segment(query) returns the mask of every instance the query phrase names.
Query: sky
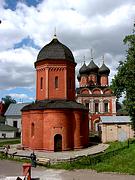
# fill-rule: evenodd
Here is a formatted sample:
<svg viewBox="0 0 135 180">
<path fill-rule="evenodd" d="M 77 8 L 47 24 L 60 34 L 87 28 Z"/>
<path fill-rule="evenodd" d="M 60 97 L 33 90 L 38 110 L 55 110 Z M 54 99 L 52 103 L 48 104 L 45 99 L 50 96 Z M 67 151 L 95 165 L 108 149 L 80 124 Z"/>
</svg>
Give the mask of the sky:
<svg viewBox="0 0 135 180">
<path fill-rule="evenodd" d="M 93 51 L 94 62 L 100 67 L 102 64 L 102 58 L 104 55 L 104 61 L 111 71 L 109 78 L 110 82 L 114 75 L 116 74 L 119 61 L 124 61 L 127 47 L 123 44 L 123 40 L 126 35 L 132 34 L 133 28 L 133 24 L 135 20 L 135 0 L 65 0 L 0 0 L 0 19 L 2 23 L 0 25 L 0 99 L 8 94 L 18 102 L 31 102 L 35 100 L 35 86 L 36 72 L 34 67 L 34 63 L 41 48 L 52 40 L 55 27 L 58 40 L 71 49 L 77 63 L 76 70 L 76 76 L 85 59 L 86 65 L 91 61 L 91 48 Z M 78 86 L 77 78 L 76 80 L 76 86 Z"/>
</svg>

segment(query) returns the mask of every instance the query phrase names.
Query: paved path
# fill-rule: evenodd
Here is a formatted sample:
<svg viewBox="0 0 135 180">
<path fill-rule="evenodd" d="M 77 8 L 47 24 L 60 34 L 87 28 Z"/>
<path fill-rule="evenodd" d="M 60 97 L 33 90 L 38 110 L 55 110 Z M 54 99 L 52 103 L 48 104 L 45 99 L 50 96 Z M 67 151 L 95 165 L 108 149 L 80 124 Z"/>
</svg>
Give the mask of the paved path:
<svg viewBox="0 0 135 180">
<path fill-rule="evenodd" d="M 36 168 L 32 168 L 32 178 L 37 179 L 35 178 L 42 180 L 135 180 L 135 176 L 129 175 L 123 175 L 112 173 L 98 173 L 94 171 L 90 170 L 77 170 L 71 171 L 61 170 L 47 169 L 42 167 L 38 167 Z M 12 176 L 18 176 L 22 175 L 22 163 L 12 161 L 4 160 L 0 160 L 0 180 L 6 180 L 10 178 L 10 180 Z"/>
<path fill-rule="evenodd" d="M 57 152 L 35 151 L 34 151 L 38 159 L 39 158 L 44 158 L 48 159 L 52 162 L 62 161 L 63 160 L 67 160 L 73 158 L 80 157 L 78 156 L 82 156 L 86 155 L 84 156 L 100 153 L 98 152 L 102 152 L 107 149 L 109 145 L 107 144 L 97 144 L 99 145 L 92 146 L 88 148 L 83 149 L 74 151 Z M 11 150 L 10 148 L 9 153 L 12 153 L 17 152 L 18 155 L 24 155 L 31 156 L 29 155 L 33 152 L 30 150 L 17 150 L 16 147 L 12 146 L 11 145 Z"/>
</svg>

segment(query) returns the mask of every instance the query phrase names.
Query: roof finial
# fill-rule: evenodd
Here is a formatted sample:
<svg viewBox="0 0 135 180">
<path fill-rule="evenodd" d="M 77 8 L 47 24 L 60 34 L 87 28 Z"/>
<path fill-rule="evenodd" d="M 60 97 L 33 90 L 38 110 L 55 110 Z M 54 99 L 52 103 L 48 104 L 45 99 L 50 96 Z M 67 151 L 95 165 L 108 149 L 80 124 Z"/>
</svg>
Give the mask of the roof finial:
<svg viewBox="0 0 135 180">
<path fill-rule="evenodd" d="M 84 63 L 85 65 L 85 56 L 83 57 Z"/>
<path fill-rule="evenodd" d="M 102 59 L 103 65 L 104 63 L 104 56 L 103 54 Z"/>
<path fill-rule="evenodd" d="M 54 39 L 57 39 L 56 32 L 56 26 L 54 29 Z"/>
<path fill-rule="evenodd" d="M 91 60 L 93 60 L 93 49 L 91 47 Z"/>
</svg>

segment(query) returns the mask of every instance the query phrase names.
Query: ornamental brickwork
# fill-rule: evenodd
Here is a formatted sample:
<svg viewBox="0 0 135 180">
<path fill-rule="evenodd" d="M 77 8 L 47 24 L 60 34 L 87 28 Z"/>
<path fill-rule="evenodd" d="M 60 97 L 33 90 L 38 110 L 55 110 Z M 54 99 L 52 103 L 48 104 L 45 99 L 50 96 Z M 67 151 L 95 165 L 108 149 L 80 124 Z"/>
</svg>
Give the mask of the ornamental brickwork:
<svg viewBox="0 0 135 180">
<path fill-rule="evenodd" d="M 84 63 L 82 67 L 80 69 L 77 78 L 79 82 L 79 88 L 76 89 L 76 98 L 77 102 L 84 104 L 88 109 L 89 111 L 89 129 L 93 131 L 98 131 L 98 125 L 100 121 L 100 117 L 103 116 L 111 116 L 116 115 L 116 97 L 109 86 L 108 82 L 108 78 L 110 71 L 108 67 L 106 66 L 104 62 L 100 68 L 94 63 L 93 59 L 92 58 L 90 62 L 87 66 L 84 61 Z"/>
</svg>

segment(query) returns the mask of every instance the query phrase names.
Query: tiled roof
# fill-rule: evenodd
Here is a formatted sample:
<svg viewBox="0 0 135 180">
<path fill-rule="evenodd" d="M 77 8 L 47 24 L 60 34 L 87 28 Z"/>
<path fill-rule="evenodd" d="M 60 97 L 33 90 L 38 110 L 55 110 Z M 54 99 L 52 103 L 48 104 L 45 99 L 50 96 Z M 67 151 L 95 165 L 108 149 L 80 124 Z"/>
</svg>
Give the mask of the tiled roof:
<svg viewBox="0 0 135 180">
<path fill-rule="evenodd" d="M 63 60 L 68 60 L 75 63 L 73 55 L 69 48 L 60 42 L 59 42 L 57 38 L 55 39 L 54 39 L 48 44 L 43 47 L 40 51 L 37 58 L 37 61 L 45 60 L 47 59 L 54 60 L 58 59 Z"/>
<path fill-rule="evenodd" d="M 102 116 L 100 117 L 101 119 L 101 123 L 105 124 L 112 123 L 131 123 L 130 116 Z"/>
<path fill-rule="evenodd" d="M 6 125 L 0 125 L 0 131 L 16 131 L 17 129 L 17 128 L 12 126 Z"/>
<path fill-rule="evenodd" d="M 37 110 L 50 109 L 77 109 L 88 110 L 84 105 L 76 102 L 76 101 L 60 100 L 44 100 L 42 101 L 38 101 L 34 103 L 28 105 L 23 108 L 22 111 L 29 110 L 35 110 L 39 109 Z"/>
<path fill-rule="evenodd" d="M 11 103 L 8 108 L 5 114 L 5 116 L 21 116 L 21 109 L 25 106 L 29 104 L 27 103 L 19 103 L 17 104 Z"/>
</svg>

